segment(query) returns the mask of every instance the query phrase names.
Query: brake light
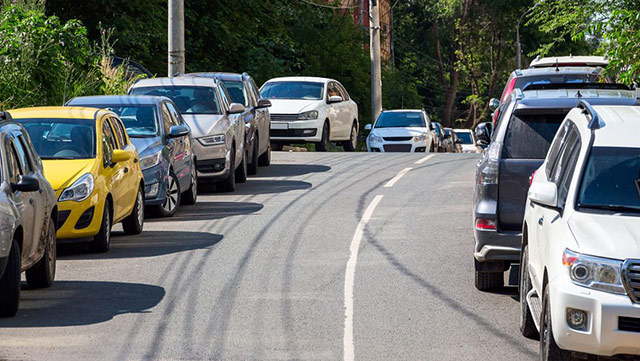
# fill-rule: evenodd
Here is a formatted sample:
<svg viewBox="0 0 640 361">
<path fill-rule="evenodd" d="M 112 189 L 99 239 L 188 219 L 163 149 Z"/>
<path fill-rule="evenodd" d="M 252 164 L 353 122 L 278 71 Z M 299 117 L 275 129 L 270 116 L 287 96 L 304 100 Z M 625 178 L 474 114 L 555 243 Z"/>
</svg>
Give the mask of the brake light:
<svg viewBox="0 0 640 361">
<path fill-rule="evenodd" d="M 529 188 L 531 187 L 533 180 L 537 171 L 537 170 L 533 172 L 529 178 Z"/>
<path fill-rule="evenodd" d="M 578 254 L 567 249 L 564 250 L 562 257 L 562 261 L 563 265 L 571 267 L 578 258 Z"/>
<path fill-rule="evenodd" d="M 495 222 L 494 220 L 480 219 L 476 219 L 476 229 L 483 230 L 494 230 L 496 229 Z"/>
<path fill-rule="evenodd" d="M 501 100 L 501 103 L 504 102 L 513 91 L 515 88 L 515 86 L 517 78 L 515 76 L 510 82 L 507 87 L 503 96 Z"/>
</svg>

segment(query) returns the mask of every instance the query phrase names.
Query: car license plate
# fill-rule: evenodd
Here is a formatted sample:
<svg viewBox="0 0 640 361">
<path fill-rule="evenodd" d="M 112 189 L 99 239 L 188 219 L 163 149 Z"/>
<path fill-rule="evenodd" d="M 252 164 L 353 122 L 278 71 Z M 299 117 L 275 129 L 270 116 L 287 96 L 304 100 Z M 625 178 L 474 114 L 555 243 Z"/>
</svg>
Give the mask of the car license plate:
<svg viewBox="0 0 640 361">
<path fill-rule="evenodd" d="M 272 122 L 270 128 L 276 130 L 287 130 L 288 128 L 288 124 L 284 123 L 274 123 Z"/>
</svg>

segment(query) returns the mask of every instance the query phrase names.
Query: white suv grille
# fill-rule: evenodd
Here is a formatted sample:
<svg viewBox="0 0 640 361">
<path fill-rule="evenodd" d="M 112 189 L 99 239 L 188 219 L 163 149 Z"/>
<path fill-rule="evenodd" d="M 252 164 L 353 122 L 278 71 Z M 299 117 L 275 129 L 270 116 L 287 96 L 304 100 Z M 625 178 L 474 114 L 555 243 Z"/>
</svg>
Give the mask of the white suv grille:
<svg viewBox="0 0 640 361">
<path fill-rule="evenodd" d="M 631 299 L 635 303 L 640 303 L 640 260 L 629 260 L 624 263 L 622 270 L 622 276 L 624 285 Z"/>
</svg>

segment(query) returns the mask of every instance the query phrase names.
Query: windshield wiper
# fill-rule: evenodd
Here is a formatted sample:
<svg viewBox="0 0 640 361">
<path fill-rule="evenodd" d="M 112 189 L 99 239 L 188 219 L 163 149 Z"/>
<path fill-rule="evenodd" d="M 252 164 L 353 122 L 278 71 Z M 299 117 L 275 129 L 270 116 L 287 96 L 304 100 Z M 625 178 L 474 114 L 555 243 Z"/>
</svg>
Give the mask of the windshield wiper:
<svg viewBox="0 0 640 361">
<path fill-rule="evenodd" d="M 606 210 L 619 212 L 636 213 L 640 213 L 640 208 L 636 207 L 617 205 L 588 205 L 580 204 L 577 206 L 581 208 Z"/>
</svg>

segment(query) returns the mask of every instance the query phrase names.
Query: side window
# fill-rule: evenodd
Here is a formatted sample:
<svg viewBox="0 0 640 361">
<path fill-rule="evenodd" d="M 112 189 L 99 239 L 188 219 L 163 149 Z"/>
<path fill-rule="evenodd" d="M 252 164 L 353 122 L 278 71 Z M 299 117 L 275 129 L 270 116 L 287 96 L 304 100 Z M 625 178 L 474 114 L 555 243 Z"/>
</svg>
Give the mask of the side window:
<svg viewBox="0 0 640 361">
<path fill-rule="evenodd" d="M 33 172 L 32 165 L 26 150 L 23 147 L 17 140 L 11 143 L 17 155 L 20 168 L 22 170 L 22 174 L 28 174 Z"/>
<path fill-rule="evenodd" d="M 30 161 L 30 163 L 33 169 L 40 167 L 41 164 L 37 155 L 34 149 L 28 144 L 30 144 L 26 139 L 24 134 L 18 135 L 18 139 L 22 147 L 26 152 L 26 154 Z"/>
<path fill-rule="evenodd" d="M 9 183 L 17 183 L 20 177 L 23 173 L 19 165 L 18 156 L 12 144 L 8 142 L 7 147 L 7 151 L 8 158 L 7 156 L 9 175 Z"/>
<path fill-rule="evenodd" d="M 349 95 L 345 88 L 340 84 L 338 83 L 337 85 L 338 89 L 341 94 L 342 97 L 344 101 L 346 101 L 350 99 Z"/>
<path fill-rule="evenodd" d="M 570 154 L 574 146 L 578 141 L 578 135 L 576 129 L 571 129 L 566 136 L 566 140 L 562 146 L 557 160 L 552 168 L 551 174 L 550 181 L 558 185 L 560 181 L 563 174 L 567 168 L 570 162 Z"/>
<path fill-rule="evenodd" d="M 567 156 L 568 162 L 565 167 L 565 169 L 559 180 L 558 187 L 558 205 L 562 208 L 564 208 L 569 191 L 570 184 L 574 173 L 578 158 L 581 147 L 581 142 L 579 138 L 576 138 L 576 140 L 572 145 L 570 149 L 566 152 Z"/>
<path fill-rule="evenodd" d="M 256 98 L 254 93 L 251 88 L 248 81 L 243 81 L 243 85 L 245 88 L 245 92 L 247 96 L 247 106 L 251 106 L 254 107 L 258 104 L 257 103 L 258 98 Z"/>
<path fill-rule="evenodd" d="M 249 78 L 249 83 L 251 92 L 254 94 L 255 99 L 259 100 L 261 98 L 259 90 L 259 88 L 256 84 L 254 80 L 251 78 Z"/>
<path fill-rule="evenodd" d="M 173 104 L 169 102 L 166 102 L 165 104 L 170 114 L 171 118 L 172 124 L 176 125 L 180 125 L 182 122 L 181 118 L 178 112 Z"/>
<path fill-rule="evenodd" d="M 173 124 L 171 117 L 171 115 L 166 103 L 163 103 L 161 108 L 162 112 L 162 121 L 165 135 L 168 135 L 170 131 L 170 128 Z"/>
<path fill-rule="evenodd" d="M 231 104 L 230 99 L 230 95 L 229 97 L 226 90 L 227 89 L 222 86 L 219 87 L 219 91 L 220 97 L 221 97 L 226 109 L 229 109 L 229 105 Z"/>
<path fill-rule="evenodd" d="M 112 126 L 113 132 L 114 130 L 115 137 L 117 141 L 117 145 L 118 149 L 124 149 L 126 145 L 126 138 L 124 135 L 124 131 L 121 124 L 120 124 L 119 120 L 118 120 L 114 118 L 109 118 L 109 121 Z"/>
<path fill-rule="evenodd" d="M 336 83 L 332 82 L 331 81 L 328 85 L 328 98 L 329 98 L 333 96 L 341 96 L 341 95 L 337 88 Z"/>
<path fill-rule="evenodd" d="M 117 148 L 116 141 L 111 128 L 106 120 L 103 124 L 102 134 L 103 140 L 103 159 L 105 166 L 110 164 L 112 153 L 113 155 L 113 150 Z"/>
<path fill-rule="evenodd" d="M 553 168 L 558 160 L 558 156 L 560 152 L 566 134 L 571 124 L 568 120 L 564 125 L 560 127 L 550 148 L 548 155 L 548 159 L 545 170 L 548 180 L 551 177 Z"/>
</svg>

